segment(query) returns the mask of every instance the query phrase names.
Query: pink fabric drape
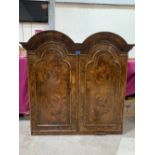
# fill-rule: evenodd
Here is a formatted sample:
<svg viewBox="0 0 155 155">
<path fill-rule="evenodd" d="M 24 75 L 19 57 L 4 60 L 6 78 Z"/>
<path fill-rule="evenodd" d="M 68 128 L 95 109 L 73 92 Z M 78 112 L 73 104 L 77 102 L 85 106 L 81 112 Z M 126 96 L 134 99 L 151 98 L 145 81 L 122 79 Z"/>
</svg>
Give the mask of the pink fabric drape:
<svg viewBox="0 0 155 155">
<path fill-rule="evenodd" d="M 25 57 L 20 56 L 19 61 L 19 113 L 22 114 L 28 114 L 29 112 L 29 103 L 28 88 L 28 80 L 27 65 L 27 58 Z"/>
<path fill-rule="evenodd" d="M 126 94 L 126 96 L 130 96 L 135 94 L 135 60 L 133 59 L 129 59 L 128 62 L 128 66 L 127 79 Z"/>
</svg>

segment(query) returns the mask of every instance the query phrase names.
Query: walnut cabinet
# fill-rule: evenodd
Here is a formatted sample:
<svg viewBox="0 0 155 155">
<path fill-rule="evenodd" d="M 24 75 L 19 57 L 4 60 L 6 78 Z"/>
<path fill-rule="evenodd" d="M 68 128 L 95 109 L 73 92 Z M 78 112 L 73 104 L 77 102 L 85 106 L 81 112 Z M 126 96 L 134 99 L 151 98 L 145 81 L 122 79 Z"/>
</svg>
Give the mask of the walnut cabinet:
<svg viewBox="0 0 155 155">
<path fill-rule="evenodd" d="M 28 53 L 28 65 L 29 85 L 31 124 L 31 131 L 32 135 L 61 134 L 118 134 L 122 133 L 123 127 L 123 111 L 125 95 L 128 52 L 132 46 L 127 44 L 123 38 L 113 33 L 105 32 L 101 32 L 94 34 L 89 37 L 81 44 L 76 44 L 67 36 L 61 32 L 53 31 L 44 31 L 33 36 L 27 43 L 23 43 L 23 45 L 26 49 Z"/>
</svg>

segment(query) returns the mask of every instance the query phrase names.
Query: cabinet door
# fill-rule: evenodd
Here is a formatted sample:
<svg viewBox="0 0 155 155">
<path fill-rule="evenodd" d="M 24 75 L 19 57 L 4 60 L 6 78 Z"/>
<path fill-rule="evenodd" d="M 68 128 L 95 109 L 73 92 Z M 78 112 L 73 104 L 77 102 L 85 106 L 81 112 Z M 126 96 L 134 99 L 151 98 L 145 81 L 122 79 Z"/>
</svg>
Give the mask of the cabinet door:
<svg viewBox="0 0 155 155">
<path fill-rule="evenodd" d="M 77 129 L 77 109 L 76 105 L 77 99 L 76 95 L 77 85 L 75 82 L 77 77 L 77 70 L 78 64 L 77 57 L 67 54 L 67 52 L 63 46 L 52 43 L 47 43 L 49 44 L 44 44 L 36 50 L 32 52 L 29 51 L 28 59 L 29 61 L 29 83 L 30 91 L 31 113 L 31 130 L 32 134 L 61 134 L 74 133 Z"/>
<path fill-rule="evenodd" d="M 79 130 L 84 133 L 94 133 L 98 134 L 109 133 L 121 133 L 122 131 L 123 109 L 123 105 L 125 92 L 126 70 L 126 66 L 127 56 L 120 56 L 116 48 L 113 48 L 113 46 L 104 44 L 94 46 L 90 49 L 89 54 L 80 54 L 79 69 L 80 73 L 79 90 L 80 97 L 79 104 Z"/>
</svg>

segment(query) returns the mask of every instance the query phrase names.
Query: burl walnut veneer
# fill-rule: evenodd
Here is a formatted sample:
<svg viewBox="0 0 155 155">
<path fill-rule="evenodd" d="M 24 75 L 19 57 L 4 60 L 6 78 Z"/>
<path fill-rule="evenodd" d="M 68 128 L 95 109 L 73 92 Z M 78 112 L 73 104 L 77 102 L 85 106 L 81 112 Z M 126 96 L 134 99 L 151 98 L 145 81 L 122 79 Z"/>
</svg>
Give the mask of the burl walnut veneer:
<svg viewBox="0 0 155 155">
<path fill-rule="evenodd" d="M 32 135 L 61 134 L 111 134 L 113 133 L 118 134 L 122 133 L 123 119 L 123 113 L 126 85 L 127 62 L 128 56 L 128 52 L 132 46 L 127 44 L 121 37 L 113 33 L 105 32 L 96 33 L 87 38 L 82 44 L 75 44 L 70 38 L 64 34 L 56 31 L 44 31 L 33 36 L 27 43 L 23 43 L 24 48 L 26 48 L 28 55 L 29 84 L 31 117 L 31 131 Z"/>
</svg>

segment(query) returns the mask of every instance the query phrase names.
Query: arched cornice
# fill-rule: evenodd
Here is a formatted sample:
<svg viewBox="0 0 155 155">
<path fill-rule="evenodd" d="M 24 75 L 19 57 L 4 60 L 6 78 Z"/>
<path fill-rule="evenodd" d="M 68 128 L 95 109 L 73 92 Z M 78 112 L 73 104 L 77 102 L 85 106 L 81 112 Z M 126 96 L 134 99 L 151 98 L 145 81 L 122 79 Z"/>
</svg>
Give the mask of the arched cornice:
<svg viewBox="0 0 155 155">
<path fill-rule="evenodd" d="M 116 47 L 120 53 L 126 53 L 131 49 L 131 45 L 130 47 L 125 40 L 120 36 L 114 33 L 110 32 L 99 32 L 97 33 L 96 33 L 86 38 L 83 42 L 81 46 L 82 51 L 84 51 L 81 53 L 85 53 L 89 52 L 89 49 L 93 46 L 100 43 L 111 44 L 111 45 Z"/>
<path fill-rule="evenodd" d="M 69 37 L 63 33 L 61 32 L 56 31 L 52 31 L 48 30 L 49 31 L 44 31 L 36 34 L 32 37 L 29 39 L 27 43 L 23 43 L 22 46 L 27 50 L 34 50 L 38 48 L 45 43 L 51 42 L 60 43 L 64 44 L 67 49 L 67 50 L 72 51 L 75 49 L 75 44 L 73 40 Z"/>
</svg>

